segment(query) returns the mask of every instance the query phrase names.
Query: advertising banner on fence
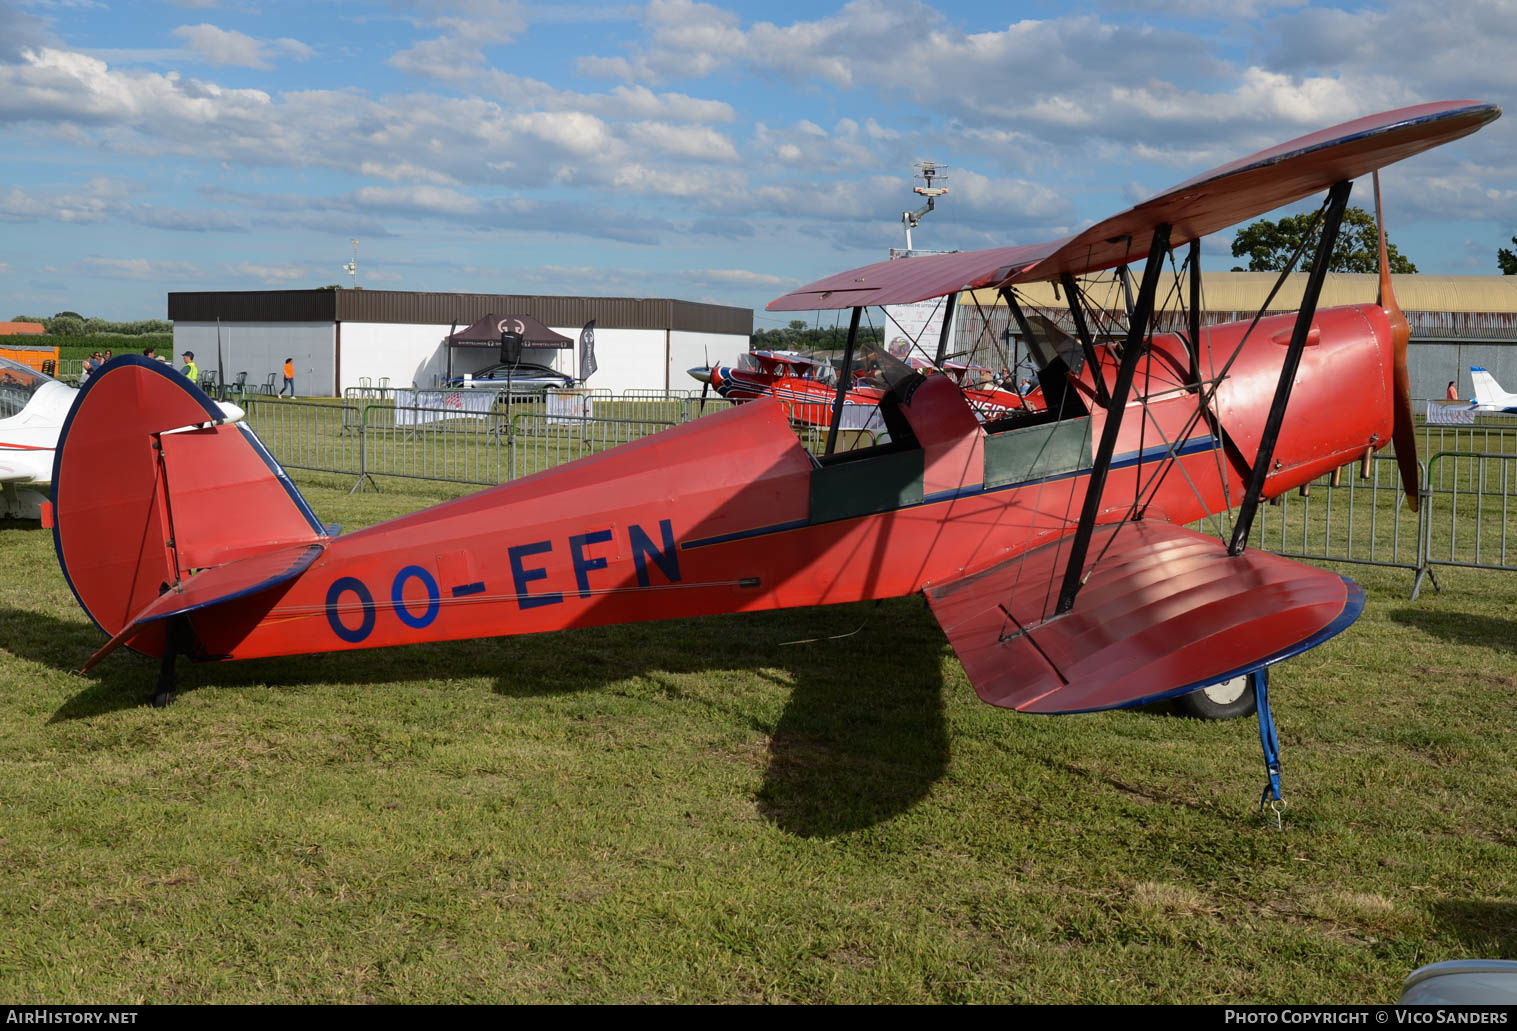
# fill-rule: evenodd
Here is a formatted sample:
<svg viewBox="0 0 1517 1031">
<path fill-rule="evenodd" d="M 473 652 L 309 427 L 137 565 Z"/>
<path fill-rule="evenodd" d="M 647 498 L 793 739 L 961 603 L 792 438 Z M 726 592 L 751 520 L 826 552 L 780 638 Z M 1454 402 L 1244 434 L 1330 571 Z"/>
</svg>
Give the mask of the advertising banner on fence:
<svg viewBox="0 0 1517 1031">
<path fill-rule="evenodd" d="M 1461 401 L 1446 403 L 1433 400 L 1428 400 L 1426 412 L 1426 421 L 1433 425 L 1475 425 L 1475 409 L 1469 402 Z"/>
<path fill-rule="evenodd" d="M 496 397 L 494 391 L 433 391 L 396 389 L 395 426 L 413 426 L 436 422 L 452 418 L 485 418 L 489 413 Z"/>
<path fill-rule="evenodd" d="M 564 389 L 547 391 L 546 396 L 546 408 L 549 424 L 558 424 L 578 422 L 593 415 L 591 391 L 587 390 Z"/>
</svg>

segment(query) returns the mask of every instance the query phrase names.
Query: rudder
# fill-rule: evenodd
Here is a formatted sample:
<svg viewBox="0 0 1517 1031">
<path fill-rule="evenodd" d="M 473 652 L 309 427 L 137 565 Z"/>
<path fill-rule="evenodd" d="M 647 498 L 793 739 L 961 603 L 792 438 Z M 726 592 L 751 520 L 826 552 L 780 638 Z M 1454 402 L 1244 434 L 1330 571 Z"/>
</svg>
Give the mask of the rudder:
<svg viewBox="0 0 1517 1031">
<path fill-rule="evenodd" d="M 225 415 L 212 399 L 168 365 L 129 354 L 110 363 L 81 389 L 60 433 L 53 475 L 54 539 L 60 565 L 80 605 L 108 636 L 114 637 L 163 593 L 178 586 L 196 570 L 218 566 L 277 546 L 323 540 L 327 534 L 286 476 L 250 429 L 224 422 Z M 131 647 L 156 656 L 163 650 L 163 629 L 155 624 L 133 637 Z"/>
</svg>

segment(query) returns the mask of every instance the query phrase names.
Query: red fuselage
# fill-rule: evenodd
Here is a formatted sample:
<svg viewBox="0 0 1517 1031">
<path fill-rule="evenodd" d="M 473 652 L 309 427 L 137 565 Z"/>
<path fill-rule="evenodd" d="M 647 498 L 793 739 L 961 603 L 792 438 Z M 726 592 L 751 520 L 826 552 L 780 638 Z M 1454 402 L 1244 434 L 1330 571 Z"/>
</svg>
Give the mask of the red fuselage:
<svg viewBox="0 0 1517 1031">
<path fill-rule="evenodd" d="M 1078 517 L 1106 412 L 1092 403 L 1090 415 L 1054 423 L 1046 412 L 980 425 L 953 382 L 936 375 L 921 378 L 899 407 L 914 438 L 817 462 L 788 429 L 786 407 L 768 400 L 755 401 L 573 463 L 326 542 L 324 553 L 286 589 L 262 595 L 258 610 L 226 604 L 195 614 L 195 632 L 210 656 L 241 658 L 537 632 L 573 627 L 901 596 L 978 571 L 1069 531 Z M 1171 449 L 1184 469 L 1162 476 L 1145 515 L 1183 525 L 1240 501 L 1246 466 L 1255 456 L 1294 315 L 1261 320 L 1224 379 L 1205 418 L 1197 419 L 1198 394 L 1183 385 L 1188 361 L 1177 338 L 1155 337 L 1152 358 L 1141 362 L 1104 494 L 1100 523 L 1122 522 Z M 1265 493 L 1274 496 L 1386 444 L 1391 432 L 1389 328 L 1381 308 L 1368 305 L 1318 311 L 1314 324 L 1321 338 L 1307 346 Z M 1218 375 L 1247 327 L 1237 323 L 1202 334 L 1202 379 Z M 1082 393 L 1090 394 L 1095 375 L 1115 378 L 1110 362 L 1081 370 Z"/>
</svg>

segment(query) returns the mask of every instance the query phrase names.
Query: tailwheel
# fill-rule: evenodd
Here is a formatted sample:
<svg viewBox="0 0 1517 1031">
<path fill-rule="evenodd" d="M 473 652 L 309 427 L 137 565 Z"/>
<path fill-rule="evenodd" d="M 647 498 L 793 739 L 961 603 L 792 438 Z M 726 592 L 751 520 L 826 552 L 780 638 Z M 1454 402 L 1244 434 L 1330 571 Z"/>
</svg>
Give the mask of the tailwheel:
<svg viewBox="0 0 1517 1031">
<path fill-rule="evenodd" d="M 1195 718 L 1207 720 L 1222 720 L 1246 717 L 1255 713 L 1257 706 L 1256 673 L 1240 675 L 1180 697 L 1175 701 L 1178 711 Z"/>
</svg>

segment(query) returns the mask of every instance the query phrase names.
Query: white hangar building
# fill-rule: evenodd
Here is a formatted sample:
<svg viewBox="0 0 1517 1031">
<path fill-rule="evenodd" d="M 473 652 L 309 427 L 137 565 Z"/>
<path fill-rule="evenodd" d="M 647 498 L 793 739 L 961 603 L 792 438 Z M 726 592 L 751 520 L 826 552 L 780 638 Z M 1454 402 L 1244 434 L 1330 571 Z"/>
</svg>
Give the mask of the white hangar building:
<svg viewBox="0 0 1517 1031">
<path fill-rule="evenodd" d="M 365 380 L 376 386 L 384 378 L 391 387 L 434 387 L 446 375 L 476 371 L 499 361 L 498 349 L 448 346 L 450 331 L 462 331 L 486 315 L 530 317 L 575 342 L 585 322 L 596 320 L 596 371 L 586 385 L 619 393 L 628 389 L 697 389 L 685 370 L 714 361 L 731 362 L 750 345 L 752 310 L 676 299 L 412 292 L 359 289 L 169 293 L 168 317 L 174 324 L 174 354 L 192 350 L 202 371 L 216 370 L 218 318 L 228 381 L 245 371 L 250 391 L 273 379 L 277 391 L 285 357 L 294 357 L 297 394 L 335 396 Z M 521 359 L 577 374 L 577 348 L 526 348 Z"/>
</svg>

